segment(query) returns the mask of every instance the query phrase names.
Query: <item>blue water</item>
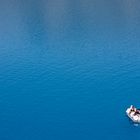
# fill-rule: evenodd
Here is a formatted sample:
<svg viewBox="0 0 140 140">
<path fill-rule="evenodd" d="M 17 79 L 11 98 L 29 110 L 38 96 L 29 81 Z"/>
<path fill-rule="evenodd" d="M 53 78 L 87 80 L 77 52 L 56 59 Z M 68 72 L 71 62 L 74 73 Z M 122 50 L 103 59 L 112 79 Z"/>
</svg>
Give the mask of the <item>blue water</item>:
<svg viewBox="0 0 140 140">
<path fill-rule="evenodd" d="M 104 139 L 111 140 L 128 140 L 140 138 L 140 127 L 132 124 L 125 115 L 126 108 L 132 103 L 140 108 L 140 8 L 140 1 L 138 0 L 54 0 L 0 0 L 0 140 L 100 140 Z"/>
</svg>

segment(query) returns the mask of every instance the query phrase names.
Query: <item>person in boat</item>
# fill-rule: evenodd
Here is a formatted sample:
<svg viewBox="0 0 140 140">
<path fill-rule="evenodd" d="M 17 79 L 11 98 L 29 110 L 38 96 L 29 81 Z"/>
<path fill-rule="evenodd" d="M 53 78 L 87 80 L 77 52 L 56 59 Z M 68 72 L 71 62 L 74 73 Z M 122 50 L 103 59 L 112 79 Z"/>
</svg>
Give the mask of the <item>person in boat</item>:
<svg viewBox="0 0 140 140">
<path fill-rule="evenodd" d="M 136 112 L 136 109 L 132 104 L 130 108 L 132 113 L 132 111 Z"/>
<path fill-rule="evenodd" d="M 134 115 L 138 115 L 139 114 L 140 116 L 140 109 L 136 109 L 132 104 L 130 108 L 131 108 L 130 114 L 132 112 L 134 112 Z"/>
<path fill-rule="evenodd" d="M 140 114 L 140 110 L 138 109 L 136 109 L 135 114 L 135 115 Z"/>
</svg>

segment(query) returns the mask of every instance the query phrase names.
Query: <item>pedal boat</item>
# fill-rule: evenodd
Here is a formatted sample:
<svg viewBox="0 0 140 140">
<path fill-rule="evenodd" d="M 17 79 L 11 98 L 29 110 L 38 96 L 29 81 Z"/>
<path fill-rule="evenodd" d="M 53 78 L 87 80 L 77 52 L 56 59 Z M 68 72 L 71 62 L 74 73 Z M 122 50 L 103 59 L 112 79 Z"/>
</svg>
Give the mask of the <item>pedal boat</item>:
<svg viewBox="0 0 140 140">
<path fill-rule="evenodd" d="M 127 107 L 126 113 L 129 118 L 135 123 L 140 123 L 140 110 L 135 108 L 135 107 L 131 105 L 128 109 Z"/>
</svg>

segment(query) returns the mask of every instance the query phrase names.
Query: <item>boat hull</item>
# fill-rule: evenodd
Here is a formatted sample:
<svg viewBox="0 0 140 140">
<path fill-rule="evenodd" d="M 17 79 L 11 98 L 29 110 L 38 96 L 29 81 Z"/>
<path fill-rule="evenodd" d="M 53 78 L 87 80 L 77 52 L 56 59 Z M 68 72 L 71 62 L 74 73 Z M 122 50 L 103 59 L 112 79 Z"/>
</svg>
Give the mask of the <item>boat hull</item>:
<svg viewBox="0 0 140 140">
<path fill-rule="evenodd" d="M 132 112 L 130 108 L 129 107 L 126 111 L 127 116 L 135 123 L 140 123 L 140 114 L 135 114 L 135 112 L 133 110 Z"/>
</svg>

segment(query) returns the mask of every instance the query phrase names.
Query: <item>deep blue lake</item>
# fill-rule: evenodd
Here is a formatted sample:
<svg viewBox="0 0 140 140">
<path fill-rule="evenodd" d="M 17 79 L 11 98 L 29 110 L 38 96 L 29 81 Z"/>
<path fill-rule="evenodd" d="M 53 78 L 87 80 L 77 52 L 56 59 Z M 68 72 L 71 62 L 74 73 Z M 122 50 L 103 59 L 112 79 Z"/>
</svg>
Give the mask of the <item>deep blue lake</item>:
<svg viewBox="0 0 140 140">
<path fill-rule="evenodd" d="M 129 121 L 125 114 L 125 110 L 129 105 L 133 104 L 140 108 L 140 0 L 46 0 L 0 0 L 0 140 L 100 140 L 104 139 L 109 140 L 131 140 L 140 137 L 140 126 L 135 127 L 133 123 Z"/>
</svg>

